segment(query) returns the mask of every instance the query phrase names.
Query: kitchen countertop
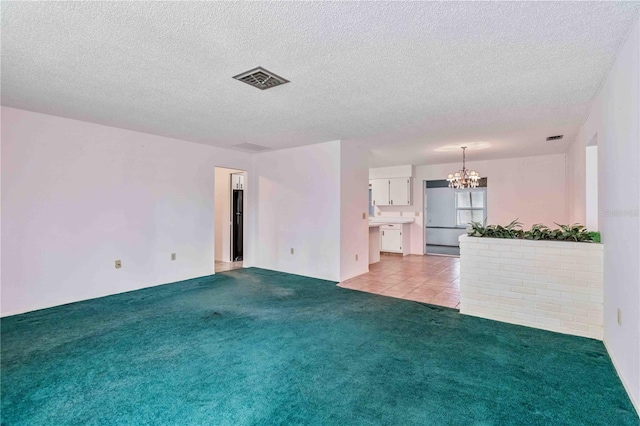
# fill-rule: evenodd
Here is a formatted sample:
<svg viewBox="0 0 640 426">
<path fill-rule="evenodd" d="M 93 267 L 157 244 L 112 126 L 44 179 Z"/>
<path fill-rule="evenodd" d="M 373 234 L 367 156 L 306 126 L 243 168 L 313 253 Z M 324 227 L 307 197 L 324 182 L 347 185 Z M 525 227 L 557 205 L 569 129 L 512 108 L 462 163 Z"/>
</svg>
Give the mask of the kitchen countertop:
<svg viewBox="0 0 640 426">
<path fill-rule="evenodd" d="M 378 226 L 386 224 L 399 224 L 412 223 L 416 220 L 414 218 L 400 217 L 378 217 L 369 220 L 369 226 L 373 225 Z"/>
</svg>

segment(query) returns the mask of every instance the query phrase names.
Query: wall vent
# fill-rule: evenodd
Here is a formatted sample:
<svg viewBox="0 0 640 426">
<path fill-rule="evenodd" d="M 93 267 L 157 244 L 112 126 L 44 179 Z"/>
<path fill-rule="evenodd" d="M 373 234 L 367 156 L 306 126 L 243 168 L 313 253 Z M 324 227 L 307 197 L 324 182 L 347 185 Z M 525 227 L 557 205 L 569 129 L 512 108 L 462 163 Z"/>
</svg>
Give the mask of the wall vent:
<svg viewBox="0 0 640 426">
<path fill-rule="evenodd" d="M 289 81 L 261 67 L 256 68 L 233 77 L 233 78 L 248 84 L 261 90 L 264 90 L 288 83 Z"/>
<path fill-rule="evenodd" d="M 550 141 L 559 140 L 563 138 L 563 135 L 556 135 L 554 136 L 550 136 L 546 138 L 546 141 Z"/>
</svg>

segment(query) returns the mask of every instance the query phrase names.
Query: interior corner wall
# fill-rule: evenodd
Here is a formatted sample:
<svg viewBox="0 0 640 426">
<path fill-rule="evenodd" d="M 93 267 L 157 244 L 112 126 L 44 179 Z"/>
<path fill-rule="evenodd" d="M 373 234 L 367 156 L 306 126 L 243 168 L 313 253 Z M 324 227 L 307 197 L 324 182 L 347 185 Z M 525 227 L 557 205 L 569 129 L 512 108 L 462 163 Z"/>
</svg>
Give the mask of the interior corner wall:
<svg viewBox="0 0 640 426">
<path fill-rule="evenodd" d="M 251 155 L 189 142 L 11 108 L 2 107 L 1 198 L 3 231 L 1 237 L 2 253 L 1 316 L 9 315 L 211 274 L 214 270 L 214 169 L 216 165 L 248 170 L 252 167 Z M 122 269 L 114 269 L 115 259 L 122 260 Z M 170 261 L 170 253 L 177 253 L 177 261 Z"/>
<path fill-rule="evenodd" d="M 636 408 L 640 413 L 640 182 L 638 171 L 640 167 L 640 32 L 637 21 L 594 101 L 588 118 L 585 122 L 570 154 L 570 161 L 577 169 L 585 164 L 585 147 L 597 133 L 598 147 L 598 223 L 604 248 L 604 341 L 616 369 Z M 581 217 L 585 204 L 585 199 L 577 199 L 573 217 Z M 622 324 L 617 323 L 618 308 L 622 313 Z"/>
<path fill-rule="evenodd" d="M 340 200 L 341 212 L 340 227 L 340 282 L 368 272 L 369 266 L 368 188 L 369 176 L 368 160 L 369 154 L 367 150 L 353 143 L 343 141 L 341 143 Z"/>
<path fill-rule="evenodd" d="M 255 255 L 255 266 L 268 269 L 335 281 L 340 281 L 340 222 L 341 218 L 340 201 L 341 141 L 323 143 L 257 154 L 254 160 L 254 170 L 255 180 L 251 180 L 253 194 L 256 198 L 257 212 Z"/>
<path fill-rule="evenodd" d="M 467 167 L 478 171 L 484 177 L 488 177 L 487 198 L 487 222 L 493 224 L 507 224 L 517 218 L 526 228 L 536 223 L 543 223 L 551 227 L 556 223 L 568 223 L 569 219 L 566 200 L 567 191 L 566 186 L 566 154 L 548 155 L 479 161 L 467 161 Z M 424 181 L 444 179 L 449 173 L 460 168 L 461 163 L 426 165 L 416 166 L 413 185 L 413 205 L 401 207 L 384 207 L 385 211 L 408 212 L 416 220 L 411 225 L 411 254 L 425 254 L 424 232 L 424 226 L 428 218 L 424 218 L 424 204 L 425 192 Z"/>
</svg>

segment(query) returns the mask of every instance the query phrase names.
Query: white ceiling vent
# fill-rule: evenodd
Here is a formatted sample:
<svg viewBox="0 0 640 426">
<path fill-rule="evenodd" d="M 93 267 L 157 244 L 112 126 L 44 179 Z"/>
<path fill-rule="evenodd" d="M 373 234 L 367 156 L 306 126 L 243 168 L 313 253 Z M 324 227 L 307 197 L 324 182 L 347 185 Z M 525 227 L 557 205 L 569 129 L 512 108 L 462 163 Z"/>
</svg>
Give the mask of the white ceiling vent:
<svg viewBox="0 0 640 426">
<path fill-rule="evenodd" d="M 289 81 L 261 67 L 256 68 L 233 77 L 233 78 L 246 83 L 252 86 L 263 90 L 275 87 L 289 82 Z"/>
<path fill-rule="evenodd" d="M 233 149 L 237 149 L 245 151 L 259 152 L 269 150 L 272 148 L 250 143 L 241 143 L 243 144 L 232 145 L 234 146 L 230 146 L 227 148 Z"/>
</svg>

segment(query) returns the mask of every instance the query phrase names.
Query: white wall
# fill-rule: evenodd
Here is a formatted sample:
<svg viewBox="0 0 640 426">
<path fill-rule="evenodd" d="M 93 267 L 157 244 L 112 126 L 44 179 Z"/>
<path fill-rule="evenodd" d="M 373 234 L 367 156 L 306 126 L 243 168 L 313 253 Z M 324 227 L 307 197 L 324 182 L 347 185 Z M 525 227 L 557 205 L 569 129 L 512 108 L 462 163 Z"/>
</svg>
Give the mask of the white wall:
<svg viewBox="0 0 640 426">
<path fill-rule="evenodd" d="M 585 180 L 586 189 L 585 194 L 585 219 L 584 223 L 589 230 L 596 231 L 599 229 L 598 222 L 598 146 L 586 146 L 585 171 L 586 171 Z"/>
<path fill-rule="evenodd" d="M 216 167 L 215 172 L 214 206 L 215 224 L 215 261 L 231 262 L 231 192 L 231 174 L 239 172 L 240 170 Z"/>
<path fill-rule="evenodd" d="M 586 224 L 586 190 L 585 186 L 586 178 L 586 144 L 573 142 L 570 146 L 567 153 L 567 187 L 568 191 L 567 198 L 567 206 L 570 222 Z M 582 141 L 584 138 L 584 127 L 582 127 L 575 141 Z"/>
<path fill-rule="evenodd" d="M 248 170 L 251 166 L 251 155 L 173 139 L 3 107 L 2 112 L 2 241 L 2 293 L 1 312 L 3 316 L 185 279 L 212 274 L 214 254 L 214 165 Z M 115 259 L 122 259 L 123 269 L 115 270 Z M 177 253 L 177 261 L 170 261 L 171 252 Z"/>
<path fill-rule="evenodd" d="M 4 157 L 3 153 L 2 144 L 3 137 L 2 128 L 2 117 L 4 109 L 0 108 L 0 211 L 3 212 L 2 207 L 2 201 L 3 197 L 1 196 L 2 190 L 2 158 Z M 2 233 L 1 231 L 3 219 L 2 220 L 2 215 L 0 212 L 0 317 L 3 311 L 2 306 L 2 283 L 1 285 L 2 277 L 2 241 Z"/>
<path fill-rule="evenodd" d="M 367 211 L 368 157 L 359 147 L 334 142 L 255 155 L 251 155 L 173 139 L 9 108 L 2 108 L 2 224 L 5 230 L 2 234 L 2 290 L 1 312 L 4 316 L 210 274 L 214 272 L 215 166 L 248 171 L 248 197 L 245 209 L 245 266 L 255 266 L 336 281 L 368 271 L 368 227 L 362 213 Z M 114 269 L 115 259 L 122 259 L 122 269 Z M 178 260 L 170 261 L 170 254 L 176 252 Z"/>
<path fill-rule="evenodd" d="M 507 224 L 517 218 L 526 228 L 536 223 L 543 223 L 549 226 L 554 226 L 554 222 L 568 223 L 566 177 L 566 154 L 550 155 L 482 161 L 467 161 L 468 168 L 476 170 L 484 177 L 488 177 L 487 200 L 488 223 L 493 224 Z M 380 212 L 403 212 L 405 216 L 414 217 L 415 221 L 411 227 L 411 254 L 424 254 L 424 180 L 440 180 L 446 178 L 447 174 L 459 169 L 462 163 L 449 164 L 416 166 L 413 187 L 413 205 L 404 207 L 379 207 Z M 415 212 L 420 213 L 416 218 Z"/>
<path fill-rule="evenodd" d="M 253 190 L 258 208 L 258 217 L 256 223 L 255 266 L 334 281 L 339 281 L 368 272 L 368 154 L 364 149 L 347 142 L 333 141 L 325 143 L 258 154 L 255 158 Z M 292 247 L 295 254 L 289 253 Z"/>
<path fill-rule="evenodd" d="M 369 178 L 368 159 L 369 151 L 353 143 L 341 142 L 341 170 L 340 175 L 341 185 L 340 192 L 341 214 L 340 226 L 341 230 L 341 265 L 340 280 L 342 281 L 368 272 L 369 258 L 368 195 L 368 186 Z M 358 261 L 354 259 L 358 254 Z"/>
<path fill-rule="evenodd" d="M 255 266 L 264 268 L 336 281 L 340 280 L 340 220 L 341 216 L 340 203 L 341 144 L 339 140 L 325 143 L 257 154 L 255 158 L 255 170 L 256 180 L 251 190 L 257 198 L 257 237 Z M 289 253 L 292 247 L 295 254 Z"/>
<path fill-rule="evenodd" d="M 640 85 L 639 80 L 640 32 L 637 22 L 593 103 L 589 116 L 569 152 L 569 166 L 573 171 L 585 169 L 585 148 L 596 135 L 598 144 L 598 224 L 604 245 L 604 341 L 616 368 L 637 410 L 640 410 L 640 220 L 638 212 L 640 208 L 640 139 L 639 135 L 640 115 Z M 572 204 L 572 217 L 584 217 L 585 205 L 585 175 L 581 172 L 573 175 L 572 190 L 574 197 Z M 622 309 L 622 325 L 617 324 L 617 309 Z"/>
</svg>

